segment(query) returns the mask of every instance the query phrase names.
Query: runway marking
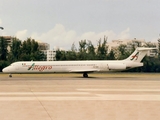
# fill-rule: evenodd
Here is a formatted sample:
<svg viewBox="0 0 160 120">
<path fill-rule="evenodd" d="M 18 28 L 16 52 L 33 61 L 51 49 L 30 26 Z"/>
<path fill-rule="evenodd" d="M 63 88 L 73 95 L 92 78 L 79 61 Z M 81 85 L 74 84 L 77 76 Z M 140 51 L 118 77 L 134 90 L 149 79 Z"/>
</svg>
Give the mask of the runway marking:
<svg viewBox="0 0 160 120">
<path fill-rule="evenodd" d="M 138 100 L 149 101 L 153 100 L 156 101 L 160 101 L 160 95 L 130 95 L 116 94 L 107 95 L 105 94 L 95 94 L 98 96 L 103 98 L 107 100 Z"/>
<path fill-rule="evenodd" d="M 69 96 L 63 97 L 65 96 L 61 97 L 53 96 L 45 97 L 39 96 L 33 97 L 35 96 L 31 97 L 0 97 L 0 101 L 20 101 L 18 100 L 25 101 L 37 101 L 37 99 L 38 97 L 38 100 L 43 101 L 52 101 L 67 100 L 121 100 L 125 101 L 127 100 L 142 101 L 160 101 L 160 96 L 158 95 L 103 95 L 97 94 L 97 96 L 93 97 L 79 97 L 71 96 L 67 97 Z"/>
<path fill-rule="evenodd" d="M 134 100 L 153 101 L 160 101 L 160 95 L 144 94 L 146 95 L 135 95 L 117 94 L 100 94 L 85 92 L 32 92 L 34 93 L 30 92 L 0 92 L 0 101 L 33 101 L 38 101 L 36 100 L 45 101 L 50 101 L 67 100 L 125 100 L 123 101 L 130 100 Z M 30 96 L 22 96 L 24 95 L 32 95 Z M 80 96 L 74 96 L 76 95 L 82 95 Z M 57 96 L 57 95 L 61 95 L 62 96 Z M 46 95 L 48 96 L 43 96 Z"/>
<path fill-rule="evenodd" d="M 99 92 L 100 91 L 130 91 L 135 92 L 133 91 L 142 92 L 149 92 L 153 91 L 154 92 L 160 92 L 160 89 L 77 89 L 75 90 L 81 91 L 94 92 L 95 91 Z"/>
<path fill-rule="evenodd" d="M 91 93 L 87 92 L 36 92 L 32 91 L 34 92 L 0 92 L 0 96 L 3 95 L 87 95 Z"/>
</svg>

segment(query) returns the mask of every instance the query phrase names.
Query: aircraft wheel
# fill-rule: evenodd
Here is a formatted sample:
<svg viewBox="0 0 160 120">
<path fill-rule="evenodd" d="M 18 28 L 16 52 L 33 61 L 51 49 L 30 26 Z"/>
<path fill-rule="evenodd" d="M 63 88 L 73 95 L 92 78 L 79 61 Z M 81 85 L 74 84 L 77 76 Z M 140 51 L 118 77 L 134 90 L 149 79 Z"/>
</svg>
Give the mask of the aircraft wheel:
<svg viewBox="0 0 160 120">
<path fill-rule="evenodd" d="M 12 74 L 9 74 L 9 77 L 12 77 Z"/>
<path fill-rule="evenodd" d="M 86 72 L 85 74 L 84 72 L 83 77 L 88 78 L 88 74 Z"/>
</svg>

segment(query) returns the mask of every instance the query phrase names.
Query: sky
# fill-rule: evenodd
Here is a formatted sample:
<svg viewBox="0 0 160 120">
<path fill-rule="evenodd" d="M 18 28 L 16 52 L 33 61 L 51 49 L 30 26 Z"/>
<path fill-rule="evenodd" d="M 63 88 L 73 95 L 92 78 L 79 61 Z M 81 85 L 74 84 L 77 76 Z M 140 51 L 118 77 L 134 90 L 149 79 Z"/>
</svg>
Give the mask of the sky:
<svg viewBox="0 0 160 120">
<path fill-rule="evenodd" d="M 97 45 L 97 41 L 101 38 L 102 40 L 106 35 L 108 38 L 108 42 L 117 39 L 144 39 L 148 42 L 156 42 L 160 35 L 160 0 L 0 0 L 0 26 L 5 28 L 4 30 L 0 30 L 0 36 L 4 35 L 16 37 L 23 41 L 30 38 L 44 42 L 49 43 L 51 49 L 61 48 L 67 50 L 71 49 L 73 42 L 78 49 L 78 45 L 79 41 L 84 40 L 89 40 L 95 45 Z"/>
</svg>

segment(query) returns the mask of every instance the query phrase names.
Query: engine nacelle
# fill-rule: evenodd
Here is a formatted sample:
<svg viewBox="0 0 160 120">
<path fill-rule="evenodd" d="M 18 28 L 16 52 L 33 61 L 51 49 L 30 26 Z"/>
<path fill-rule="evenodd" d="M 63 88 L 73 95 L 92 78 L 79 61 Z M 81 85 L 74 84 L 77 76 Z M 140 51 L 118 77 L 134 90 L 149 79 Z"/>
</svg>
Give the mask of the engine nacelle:
<svg viewBox="0 0 160 120">
<path fill-rule="evenodd" d="M 108 66 L 109 70 L 118 70 L 116 71 L 121 70 L 125 70 L 126 68 L 126 64 L 120 63 L 109 63 Z"/>
</svg>

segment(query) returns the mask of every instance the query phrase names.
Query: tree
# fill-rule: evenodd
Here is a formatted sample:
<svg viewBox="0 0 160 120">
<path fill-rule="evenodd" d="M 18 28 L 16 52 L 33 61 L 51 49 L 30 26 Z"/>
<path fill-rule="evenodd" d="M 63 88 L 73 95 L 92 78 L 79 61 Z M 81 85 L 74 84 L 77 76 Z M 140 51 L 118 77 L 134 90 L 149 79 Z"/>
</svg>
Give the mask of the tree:
<svg viewBox="0 0 160 120">
<path fill-rule="evenodd" d="M 158 40 L 158 57 L 160 61 L 160 37 Z"/>
<path fill-rule="evenodd" d="M 0 72 L 2 72 L 2 69 L 10 64 L 8 61 L 0 60 Z"/>
<path fill-rule="evenodd" d="M 60 61 L 63 60 L 61 61 L 66 60 L 66 52 L 59 49 L 57 50 L 56 51 L 56 60 L 58 61 Z"/>
<path fill-rule="evenodd" d="M 87 49 L 87 44 L 86 40 L 81 40 L 79 43 L 79 52 L 78 56 L 79 60 L 86 60 L 87 54 L 86 55 Z"/>
<path fill-rule="evenodd" d="M 38 43 L 33 39 L 29 38 L 22 43 L 22 48 L 21 49 L 22 53 L 20 57 L 20 60 L 28 61 L 32 60 L 37 61 L 41 61 L 45 60 L 46 57 L 43 52 L 39 50 L 39 46 Z"/>
<path fill-rule="evenodd" d="M 115 54 L 113 50 L 111 50 L 107 56 L 107 59 L 110 60 L 115 60 Z"/>
<path fill-rule="evenodd" d="M 66 54 L 66 60 L 77 60 L 77 50 L 75 44 L 73 43 L 71 47 L 71 51 L 67 51 Z"/>
<path fill-rule="evenodd" d="M 77 60 L 77 57 L 76 52 L 72 51 L 69 51 L 65 52 L 66 61 L 67 60 Z"/>
<path fill-rule="evenodd" d="M 95 48 L 91 41 L 88 40 L 87 47 L 87 55 L 88 53 L 87 58 L 89 60 L 95 60 L 96 58 Z"/>
<path fill-rule="evenodd" d="M 126 58 L 131 54 L 129 50 L 127 50 L 127 46 L 122 44 L 122 45 L 119 46 L 118 49 L 120 53 L 118 57 L 119 60 L 125 59 Z"/>
<path fill-rule="evenodd" d="M 21 53 L 22 55 L 21 50 L 21 46 L 22 48 L 21 41 L 19 39 L 15 38 L 13 38 L 12 43 L 10 47 L 11 47 L 8 57 L 8 59 L 11 63 L 19 60 Z"/>
<path fill-rule="evenodd" d="M 8 52 L 7 47 L 8 46 L 7 42 L 4 37 L 0 37 L 0 70 L 1 72 L 3 68 L 9 65 L 9 63 L 7 61 L 7 56 Z"/>
<path fill-rule="evenodd" d="M 77 49 L 74 43 L 73 43 L 71 47 L 71 51 L 76 52 L 77 52 Z"/>
<path fill-rule="evenodd" d="M 107 53 L 108 49 L 107 42 L 107 37 L 104 36 L 103 44 L 102 42 L 101 44 L 101 40 L 100 38 L 98 42 L 97 55 L 97 59 L 99 60 L 103 60 L 107 59 Z"/>
<path fill-rule="evenodd" d="M 59 48 L 57 51 L 56 49 L 56 59 L 58 62 L 61 58 L 61 52 Z"/>
<path fill-rule="evenodd" d="M 4 37 L 0 37 L 0 60 L 6 60 L 7 58 L 8 51 L 7 48 L 8 45 L 7 42 Z"/>
</svg>

